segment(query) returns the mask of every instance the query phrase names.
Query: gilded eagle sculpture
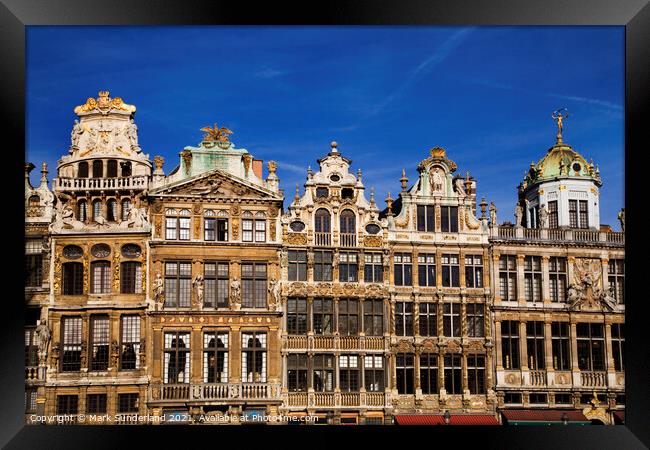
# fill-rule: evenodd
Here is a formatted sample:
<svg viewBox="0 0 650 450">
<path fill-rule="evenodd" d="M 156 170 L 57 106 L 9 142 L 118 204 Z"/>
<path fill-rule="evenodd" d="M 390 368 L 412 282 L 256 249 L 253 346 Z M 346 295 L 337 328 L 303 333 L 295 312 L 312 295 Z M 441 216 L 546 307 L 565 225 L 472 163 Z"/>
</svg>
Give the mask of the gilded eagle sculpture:
<svg viewBox="0 0 650 450">
<path fill-rule="evenodd" d="M 217 124 L 215 123 L 213 128 L 209 127 L 204 127 L 200 129 L 202 131 L 206 133 L 203 138 L 203 141 L 218 142 L 225 143 L 229 142 L 229 135 L 233 134 L 233 132 L 227 128 L 223 127 L 219 128 Z"/>
</svg>

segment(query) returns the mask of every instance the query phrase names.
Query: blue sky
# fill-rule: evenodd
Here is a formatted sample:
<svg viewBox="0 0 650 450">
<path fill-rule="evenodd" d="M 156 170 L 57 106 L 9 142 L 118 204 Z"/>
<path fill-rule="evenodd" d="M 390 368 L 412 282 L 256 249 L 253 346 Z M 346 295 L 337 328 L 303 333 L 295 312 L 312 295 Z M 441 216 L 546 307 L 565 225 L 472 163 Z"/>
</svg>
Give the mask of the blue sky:
<svg viewBox="0 0 650 450">
<path fill-rule="evenodd" d="M 601 222 L 620 228 L 616 215 L 624 203 L 624 27 L 438 27 L 404 26 L 294 27 L 31 27 L 27 28 L 27 162 L 48 162 L 52 178 L 57 160 L 68 151 L 75 107 L 103 89 L 135 106 L 140 144 L 146 154 L 164 156 L 166 174 L 177 164 L 182 147 L 199 143 L 202 137 L 201 127 L 217 123 L 234 131 L 231 141 L 263 160 L 275 159 L 288 206 L 298 182 L 302 188 L 308 167 L 329 151 L 329 143 L 336 139 L 340 152 L 353 160 L 352 170 L 362 169 L 366 189 L 375 186 L 380 208 L 389 190 L 394 198 L 400 190 L 401 169 L 406 169 L 409 185 L 417 179 L 417 163 L 428 156 L 428 149 L 440 145 L 457 164 L 459 173 L 470 172 L 477 180 L 478 195 L 497 204 L 499 221 L 512 220 L 517 186 L 532 161 L 538 161 L 555 141 L 556 123 L 549 117 L 554 110 L 565 106 L 571 113 L 564 126 L 564 141 L 599 166 L 604 184 L 601 189 Z M 32 172 L 32 183 L 37 183 L 41 174 Z"/>
</svg>

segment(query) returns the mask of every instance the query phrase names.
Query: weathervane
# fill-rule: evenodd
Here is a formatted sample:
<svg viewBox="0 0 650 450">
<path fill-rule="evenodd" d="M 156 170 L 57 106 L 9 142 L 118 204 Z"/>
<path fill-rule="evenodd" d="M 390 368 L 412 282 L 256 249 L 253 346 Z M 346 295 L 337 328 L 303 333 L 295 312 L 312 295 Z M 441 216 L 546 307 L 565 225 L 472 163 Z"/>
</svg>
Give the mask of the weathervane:
<svg viewBox="0 0 650 450">
<path fill-rule="evenodd" d="M 552 113 L 552 118 L 556 120 L 558 125 L 557 144 L 562 143 L 563 120 L 569 117 L 568 109 L 564 108 L 560 108 Z"/>
</svg>

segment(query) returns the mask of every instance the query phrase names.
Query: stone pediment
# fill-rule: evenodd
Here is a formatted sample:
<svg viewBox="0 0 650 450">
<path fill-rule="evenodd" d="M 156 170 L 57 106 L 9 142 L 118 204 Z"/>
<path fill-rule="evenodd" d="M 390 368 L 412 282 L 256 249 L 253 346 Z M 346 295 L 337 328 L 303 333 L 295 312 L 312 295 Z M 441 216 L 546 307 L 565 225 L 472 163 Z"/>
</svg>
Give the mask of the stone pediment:
<svg viewBox="0 0 650 450">
<path fill-rule="evenodd" d="M 175 183 L 161 186 L 151 191 L 150 195 L 190 196 L 220 198 L 248 198 L 278 200 L 282 200 L 282 197 L 271 191 L 265 188 L 240 179 L 220 170 L 216 169 L 215 170 Z"/>
</svg>

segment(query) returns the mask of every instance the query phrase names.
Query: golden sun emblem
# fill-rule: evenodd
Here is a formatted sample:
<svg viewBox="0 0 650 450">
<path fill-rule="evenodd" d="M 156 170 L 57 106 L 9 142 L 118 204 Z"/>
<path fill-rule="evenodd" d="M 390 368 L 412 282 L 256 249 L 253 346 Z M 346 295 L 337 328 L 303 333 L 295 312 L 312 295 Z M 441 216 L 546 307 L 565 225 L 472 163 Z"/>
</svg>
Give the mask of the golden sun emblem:
<svg viewBox="0 0 650 450">
<path fill-rule="evenodd" d="M 233 134 L 233 132 L 227 128 L 223 127 L 219 128 L 215 122 L 214 127 L 204 127 L 200 129 L 202 131 L 206 133 L 203 138 L 203 141 L 211 141 L 222 142 L 224 143 L 229 142 L 229 135 Z"/>
</svg>

